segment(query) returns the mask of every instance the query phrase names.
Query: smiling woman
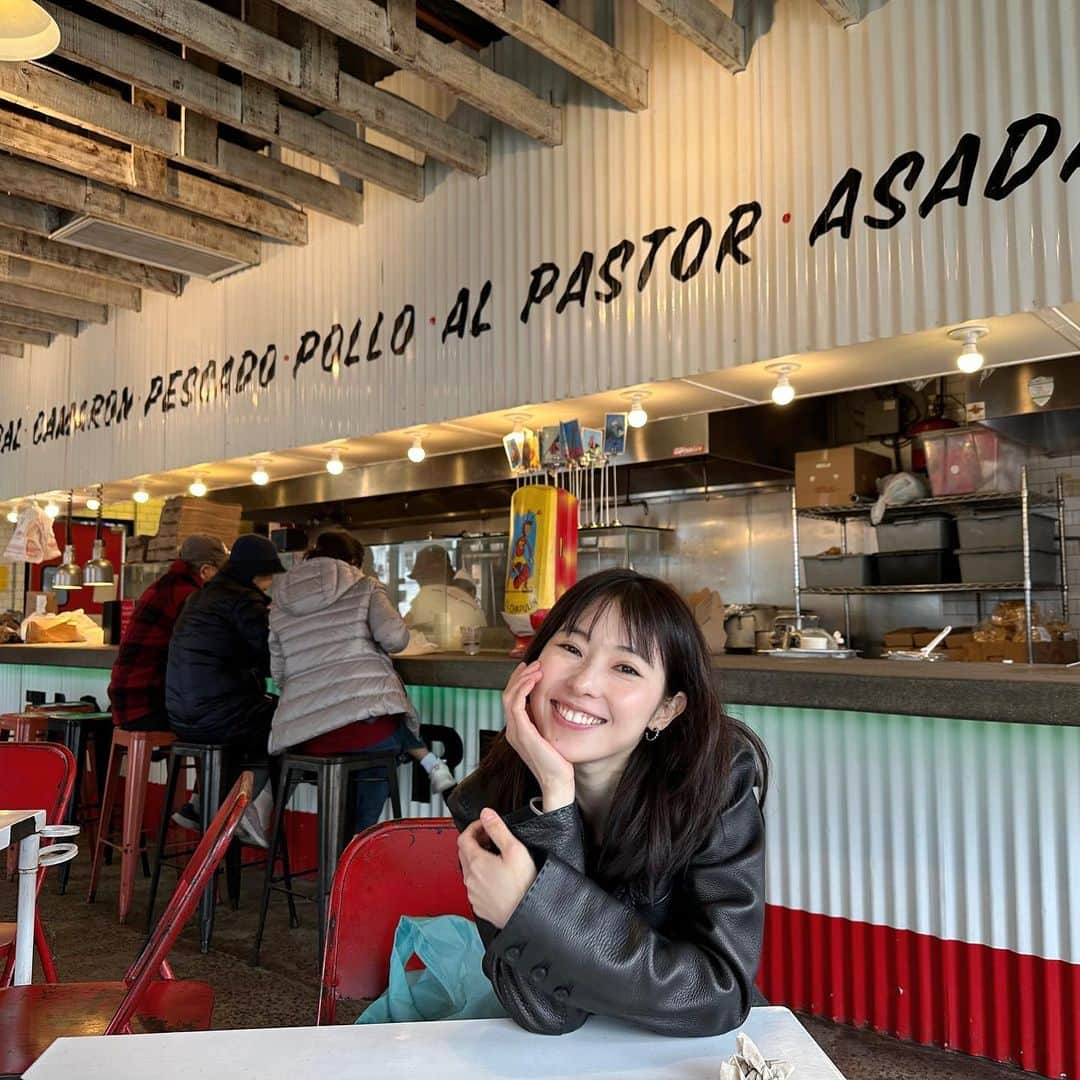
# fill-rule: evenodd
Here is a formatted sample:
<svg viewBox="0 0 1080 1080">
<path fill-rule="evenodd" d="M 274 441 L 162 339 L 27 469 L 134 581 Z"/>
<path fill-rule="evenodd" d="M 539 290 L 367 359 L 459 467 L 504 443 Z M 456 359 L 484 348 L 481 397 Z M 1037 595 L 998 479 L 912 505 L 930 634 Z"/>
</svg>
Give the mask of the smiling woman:
<svg viewBox="0 0 1080 1080">
<path fill-rule="evenodd" d="M 688 606 L 668 584 L 627 570 L 613 570 L 582 579 L 555 604 L 503 694 L 506 728 L 478 769 L 450 797 L 450 807 L 462 830 L 459 847 L 466 886 L 486 948 L 485 969 L 508 1013 L 529 1030 L 552 1034 L 574 1030 L 593 1013 L 630 1020 L 667 1035 L 705 1035 L 734 1029 L 749 1012 L 760 951 L 764 908 L 764 830 L 761 806 L 767 784 L 765 751 L 752 733 L 724 714 L 714 690 L 707 650 Z"/>
</svg>

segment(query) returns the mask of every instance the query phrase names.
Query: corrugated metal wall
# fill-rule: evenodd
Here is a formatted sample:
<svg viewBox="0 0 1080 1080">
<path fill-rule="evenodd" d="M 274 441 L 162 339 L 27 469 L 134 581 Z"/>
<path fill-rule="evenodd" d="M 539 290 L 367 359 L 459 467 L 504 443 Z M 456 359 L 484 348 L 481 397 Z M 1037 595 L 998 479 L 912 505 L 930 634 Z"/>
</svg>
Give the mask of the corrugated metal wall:
<svg viewBox="0 0 1080 1080">
<path fill-rule="evenodd" d="M 618 45 L 650 68 L 651 108 L 629 114 L 510 39 L 494 47 L 492 62 L 565 107 L 565 144 L 548 149 L 498 124 L 491 127 L 491 175 L 478 181 L 429 162 L 426 201 L 420 206 L 368 187 L 364 226 L 354 228 L 312 214 L 310 244 L 302 250 L 266 245 L 264 265 L 214 285 L 194 281 L 179 301 L 147 293 L 143 313 L 113 312 L 113 321 L 0 368 L 0 418 L 26 403 L 28 428 L 38 408 L 128 383 L 144 395 L 150 376 L 277 343 L 282 373 L 263 394 L 142 418 L 141 402 L 127 424 L 0 458 L 0 497 L 434 421 L 719 368 L 1075 299 L 1080 295 L 1080 181 L 1065 185 L 1057 176 L 1066 151 L 1080 139 L 1080 9 L 1074 0 L 871 0 L 865 20 L 845 32 L 812 0 L 756 4 L 748 69 L 735 78 L 629 0 L 569 0 L 568 11 L 603 28 L 613 17 Z M 916 202 L 965 130 L 985 139 L 970 206 L 947 202 L 923 221 L 913 212 L 895 229 L 875 232 L 861 225 L 872 182 L 902 150 L 919 149 L 928 163 L 908 204 Z M 1038 109 L 1062 120 L 1062 145 L 1032 181 L 1003 202 L 986 201 L 980 190 L 1011 121 Z M 386 313 L 381 360 L 344 369 L 336 380 L 309 365 L 294 382 L 287 364 L 302 331 L 365 320 L 361 346 L 380 309 Z M 597 262 L 624 237 L 638 244 L 622 296 L 608 306 L 590 300 L 556 315 L 553 306 L 582 250 L 596 252 Z M 810 248 L 807 233 L 834 185 L 851 165 L 867 177 L 850 241 L 833 233 Z M 489 334 L 439 345 L 440 330 L 461 285 L 476 291 L 493 281 Z M 765 216 L 749 244 L 750 265 L 712 268 L 719 238 L 734 205 L 760 199 Z M 712 247 L 701 272 L 684 284 L 673 281 L 667 266 L 677 236 L 699 214 L 714 225 Z M 519 318 L 532 268 L 546 259 L 562 267 L 560 289 L 523 325 Z M 417 338 L 403 357 L 391 357 L 386 340 L 396 312 L 410 301 L 417 306 Z M 634 287 L 647 231 L 675 226 L 644 292 Z M 488 122 L 462 106 L 454 120 L 485 134 Z M 395 77 L 394 88 L 417 97 L 416 80 Z"/>
</svg>

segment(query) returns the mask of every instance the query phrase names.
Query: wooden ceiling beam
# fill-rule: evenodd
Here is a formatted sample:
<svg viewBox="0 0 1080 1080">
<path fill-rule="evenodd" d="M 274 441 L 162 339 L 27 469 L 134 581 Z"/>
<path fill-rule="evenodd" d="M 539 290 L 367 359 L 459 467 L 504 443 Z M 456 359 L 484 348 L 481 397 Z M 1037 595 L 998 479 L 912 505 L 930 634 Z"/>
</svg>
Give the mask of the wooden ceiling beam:
<svg viewBox="0 0 1080 1080">
<path fill-rule="evenodd" d="M 16 343 L 0 338 L 0 354 L 11 356 L 20 359 L 24 357 L 24 345 L 21 343 Z"/>
<path fill-rule="evenodd" d="M 137 312 L 141 310 L 141 293 L 138 288 L 83 273 L 32 262 L 10 255 L 0 254 L 0 280 L 66 296 L 78 298 L 92 303 L 109 305 Z"/>
<path fill-rule="evenodd" d="M 473 107 L 548 145 L 559 145 L 562 141 L 562 112 L 518 82 L 493 70 L 474 58 L 417 29 L 415 25 L 415 0 L 391 0 L 386 11 L 372 0 L 279 0 L 280 5 L 398 67 L 413 71 L 447 90 Z"/>
<path fill-rule="evenodd" d="M 417 201 L 423 199 L 423 169 L 407 159 L 346 134 L 316 118 L 279 103 L 277 91 L 247 75 L 242 86 L 235 85 L 170 52 L 57 8 L 56 13 L 62 36 L 58 53 L 142 88 L 158 93 L 184 107 L 186 128 L 194 114 L 225 123 L 254 136 L 289 147 L 312 158 Z M 185 130 L 185 153 L 188 145 Z"/>
<path fill-rule="evenodd" d="M 543 0 L 457 0 L 462 5 L 632 111 L 641 111 L 648 107 L 648 71 L 634 60 Z"/>
<path fill-rule="evenodd" d="M 638 0 L 645 8 L 681 35 L 687 38 L 713 59 L 733 73 L 743 71 L 746 66 L 746 40 L 745 29 L 718 7 L 714 0 Z"/>
<path fill-rule="evenodd" d="M 277 88 L 377 129 L 451 166 L 479 176 L 487 171 L 487 146 L 485 141 L 458 129 L 400 97 L 377 88 L 341 71 L 335 62 L 333 69 L 322 68 L 318 82 L 301 77 L 301 51 L 237 19 L 224 16 L 196 0 L 171 0 L 167 5 L 146 0 L 96 0 L 97 5 L 138 25 L 182 43 L 210 57 L 237 68 Z M 184 78 L 181 86 L 172 91 L 165 87 L 158 88 L 174 100 L 181 91 L 187 95 L 217 92 L 221 89 L 201 76 Z M 148 78 L 146 53 L 128 45 L 124 66 L 141 65 L 142 75 L 132 81 L 143 82 Z M 62 28 L 61 54 L 65 52 L 65 13 L 49 0 L 43 2 Z M 240 37 L 245 47 L 233 54 L 228 46 L 233 37 Z M 222 19 L 228 24 L 229 33 L 223 38 L 213 31 Z M 75 47 L 85 52 L 91 48 L 89 35 Z M 220 107 L 233 107 L 228 98 L 221 98 Z M 222 115 L 207 112 L 226 122 L 236 122 Z M 191 105 L 199 111 L 208 111 L 205 104 Z M 85 20 L 78 28 L 86 32 Z"/>
<path fill-rule="evenodd" d="M 222 255 L 238 262 L 254 265 L 260 262 L 260 245 L 257 235 L 221 223 L 204 216 L 137 196 L 91 179 L 81 179 L 66 172 L 14 156 L 0 156 L 0 189 L 24 198 L 37 199 L 66 210 L 137 229 Z"/>
<path fill-rule="evenodd" d="M 183 155 L 182 127 L 177 121 L 37 66 L 27 63 L 0 65 L 0 98 L 65 120 L 181 164 L 207 169 L 236 182 L 245 183 L 243 177 L 231 176 L 214 161 L 196 161 Z M 306 243 L 308 226 L 303 215 L 294 208 L 279 206 L 183 172 L 160 169 L 156 180 L 128 162 L 123 170 L 131 174 L 127 184 L 116 178 L 95 177 L 158 199 L 292 244 Z M 299 192 L 320 203 L 318 209 L 346 214 L 354 199 L 336 199 L 342 188 L 297 170 L 263 172 L 257 162 L 248 166 L 245 175 L 275 179 L 279 186 L 272 193 L 279 198 L 299 200 Z M 49 154 L 48 162 L 65 167 L 46 139 L 38 148 Z M 46 126 L 36 121 L 38 132 Z"/>
<path fill-rule="evenodd" d="M 0 302 L 0 324 L 10 325 L 29 330 L 34 330 L 52 335 L 61 334 L 74 337 L 78 332 L 78 320 L 51 315 L 38 311 Z"/>
<path fill-rule="evenodd" d="M 860 21 L 864 13 L 862 0 L 817 0 L 824 10 L 842 26 L 846 28 L 854 25 Z"/>
<path fill-rule="evenodd" d="M 30 329 L 10 323 L 0 323 L 0 338 L 11 341 L 43 347 L 48 347 L 52 341 L 52 334 L 44 331 Z"/>
<path fill-rule="evenodd" d="M 0 226 L 19 230 L 37 237 L 47 237 L 59 226 L 59 215 L 56 210 L 37 202 L 8 195 L 0 201 Z"/>
<path fill-rule="evenodd" d="M 13 283 L 0 281 L 0 303 L 80 321 L 104 325 L 108 323 L 108 307 L 103 304 L 97 304 Z"/>
<path fill-rule="evenodd" d="M 62 243 L 58 243 L 30 233 L 0 225 L 0 252 L 34 262 L 124 283 L 128 285 L 176 296 L 181 294 L 183 286 L 182 275 L 163 269 Z M 0 209 L 10 200 L 0 200 Z M 54 228 L 60 223 L 57 219 Z"/>
</svg>

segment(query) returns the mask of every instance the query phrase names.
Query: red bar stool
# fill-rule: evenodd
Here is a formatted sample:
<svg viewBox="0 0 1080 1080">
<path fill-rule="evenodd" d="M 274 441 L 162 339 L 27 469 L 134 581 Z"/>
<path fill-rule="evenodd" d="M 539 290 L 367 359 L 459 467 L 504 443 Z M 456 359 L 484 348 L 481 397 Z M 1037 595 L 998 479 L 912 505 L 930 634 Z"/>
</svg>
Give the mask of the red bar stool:
<svg viewBox="0 0 1080 1080">
<path fill-rule="evenodd" d="M 112 743 L 91 869 L 88 902 L 94 902 L 100 865 L 105 848 L 119 849 L 121 853 L 121 878 L 119 898 L 119 921 L 125 924 L 130 909 L 138 860 L 146 852 L 141 839 L 147 786 L 152 755 L 175 742 L 175 734 L 167 731 L 138 732 L 115 728 Z M 109 839 L 110 824 L 120 782 L 121 763 L 126 753 L 127 757 L 121 844 Z"/>
<path fill-rule="evenodd" d="M 40 714 L 32 712 L 0 714 L 0 732 L 7 732 L 9 741 L 18 742 L 37 742 L 43 739 L 47 730 L 48 722 L 47 718 Z"/>
</svg>

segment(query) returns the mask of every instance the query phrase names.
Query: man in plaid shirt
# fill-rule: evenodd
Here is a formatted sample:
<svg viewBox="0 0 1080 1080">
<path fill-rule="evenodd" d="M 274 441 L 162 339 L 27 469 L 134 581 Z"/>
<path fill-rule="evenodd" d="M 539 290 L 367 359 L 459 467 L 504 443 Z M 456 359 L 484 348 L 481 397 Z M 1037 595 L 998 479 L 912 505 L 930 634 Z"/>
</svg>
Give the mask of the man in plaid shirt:
<svg viewBox="0 0 1080 1080">
<path fill-rule="evenodd" d="M 214 576 L 227 559 L 228 552 L 220 540 L 206 535 L 195 534 L 184 540 L 177 559 L 165 574 L 149 586 L 137 603 L 121 642 L 108 689 L 114 723 L 123 729 L 139 731 L 169 731 L 169 723 L 165 706 L 165 679 L 169 645 L 175 623 L 186 600 Z"/>
</svg>

